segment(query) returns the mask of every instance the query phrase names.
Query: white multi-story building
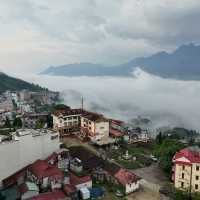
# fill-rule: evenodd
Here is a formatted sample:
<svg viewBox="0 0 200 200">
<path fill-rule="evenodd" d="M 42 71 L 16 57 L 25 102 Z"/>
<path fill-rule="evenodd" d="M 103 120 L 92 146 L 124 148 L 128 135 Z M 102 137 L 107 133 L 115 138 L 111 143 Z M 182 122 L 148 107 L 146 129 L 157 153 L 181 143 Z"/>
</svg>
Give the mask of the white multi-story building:
<svg viewBox="0 0 200 200">
<path fill-rule="evenodd" d="M 13 135 L 13 139 L 11 140 L 3 141 L 3 139 L 0 143 L 0 155 L 1 159 L 0 163 L 0 182 L 7 177 L 24 167 L 38 159 L 45 159 L 50 154 L 55 151 L 59 149 L 60 142 L 59 139 L 59 133 L 46 130 L 42 131 L 28 129 L 24 130 L 19 130 Z"/>
<path fill-rule="evenodd" d="M 63 135 L 67 135 L 68 134 L 80 132 L 80 120 L 81 116 L 84 111 L 81 109 L 77 109 L 65 108 L 67 109 L 59 110 L 57 111 L 52 114 L 53 118 L 53 125 L 54 129 L 60 132 L 62 136 Z"/>
</svg>

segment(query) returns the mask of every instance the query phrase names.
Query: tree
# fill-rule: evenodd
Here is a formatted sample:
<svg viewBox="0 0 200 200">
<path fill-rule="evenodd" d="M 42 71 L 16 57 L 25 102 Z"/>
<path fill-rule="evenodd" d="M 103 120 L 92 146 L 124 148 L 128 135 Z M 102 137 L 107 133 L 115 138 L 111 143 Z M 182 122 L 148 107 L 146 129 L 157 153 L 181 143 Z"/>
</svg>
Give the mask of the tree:
<svg viewBox="0 0 200 200">
<path fill-rule="evenodd" d="M 49 128 L 53 128 L 53 118 L 50 113 L 47 117 L 47 127 Z"/>
<path fill-rule="evenodd" d="M 40 119 L 36 121 L 36 127 L 34 128 L 39 129 L 40 129 L 44 128 L 45 122 L 41 119 Z"/>
<path fill-rule="evenodd" d="M 156 142 L 157 144 L 161 144 L 163 140 L 163 137 L 161 132 L 159 132 L 159 133 L 156 137 Z"/>
<path fill-rule="evenodd" d="M 7 128 L 11 128 L 11 124 L 9 118 L 7 116 L 5 122 L 4 127 Z"/>
<path fill-rule="evenodd" d="M 18 118 L 15 118 L 13 123 L 13 127 L 17 128 L 21 128 L 22 126 L 22 122 L 21 118 L 17 117 Z"/>
<path fill-rule="evenodd" d="M 170 173 L 171 171 L 172 163 L 172 159 L 176 152 L 186 147 L 185 146 L 185 145 L 175 140 L 171 139 L 164 139 L 162 143 L 160 145 L 156 145 L 155 150 L 155 156 L 156 154 L 159 158 L 160 156 L 160 165 L 165 172 Z"/>
</svg>

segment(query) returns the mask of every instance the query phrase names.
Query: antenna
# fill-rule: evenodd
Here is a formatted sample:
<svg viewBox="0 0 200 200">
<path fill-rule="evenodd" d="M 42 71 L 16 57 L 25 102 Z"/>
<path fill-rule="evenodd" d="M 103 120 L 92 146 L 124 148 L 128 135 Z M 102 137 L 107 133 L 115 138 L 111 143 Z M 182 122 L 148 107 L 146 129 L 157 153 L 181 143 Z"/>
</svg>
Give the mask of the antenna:
<svg viewBox="0 0 200 200">
<path fill-rule="evenodd" d="M 81 107 L 83 111 L 84 108 L 84 99 L 82 95 L 81 102 Z"/>
</svg>

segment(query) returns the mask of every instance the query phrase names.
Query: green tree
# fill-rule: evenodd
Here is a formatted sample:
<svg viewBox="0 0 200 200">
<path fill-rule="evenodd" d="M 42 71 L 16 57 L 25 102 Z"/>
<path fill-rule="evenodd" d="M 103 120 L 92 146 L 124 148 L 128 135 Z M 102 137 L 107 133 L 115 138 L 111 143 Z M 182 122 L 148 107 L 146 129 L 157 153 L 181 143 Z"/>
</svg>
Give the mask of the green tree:
<svg viewBox="0 0 200 200">
<path fill-rule="evenodd" d="M 53 128 L 53 118 L 50 113 L 47 117 L 47 127 L 49 128 Z"/>
<path fill-rule="evenodd" d="M 160 145 L 156 145 L 155 150 L 155 155 L 159 157 L 160 159 L 160 165 L 163 169 L 165 172 L 169 173 L 171 172 L 172 162 L 173 157 L 177 151 L 181 150 L 181 149 L 185 148 L 185 145 L 175 140 L 171 139 L 164 139 L 162 143 Z"/>
<path fill-rule="evenodd" d="M 41 119 L 40 119 L 36 121 L 36 127 L 34 128 L 39 129 L 40 129 L 44 128 L 45 122 Z"/>
<path fill-rule="evenodd" d="M 9 118 L 7 116 L 5 122 L 4 127 L 7 128 L 11 128 L 11 124 Z"/>
<path fill-rule="evenodd" d="M 161 132 L 159 132 L 159 133 L 156 137 L 156 142 L 157 144 L 161 144 L 163 140 L 163 137 Z"/>
<path fill-rule="evenodd" d="M 17 128 L 21 128 L 22 126 L 22 122 L 21 118 L 17 117 L 18 118 L 15 118 L 13 123 L 13 127 Z"/>
</svg>

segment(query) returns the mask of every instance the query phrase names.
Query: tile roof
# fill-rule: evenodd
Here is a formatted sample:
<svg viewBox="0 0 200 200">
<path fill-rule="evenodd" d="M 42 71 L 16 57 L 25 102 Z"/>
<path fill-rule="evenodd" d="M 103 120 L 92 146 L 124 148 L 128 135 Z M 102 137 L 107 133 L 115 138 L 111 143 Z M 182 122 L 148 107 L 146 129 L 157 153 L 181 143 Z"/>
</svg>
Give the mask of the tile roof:
<svg viewBox="0 0 200 200">
<path fill-rule="evenodd" d="M 116 129 L 110 128 L 109 132 L 111 136 L 116 137 L 120 137 L 124 135 L 125 134 L 121 131 Z"/>
<path fill-rule="evenodd" d="M 72 193 L 76 192 L 76 189 L 73 185 L 67 184 L 65 185 L 64 186 L 63 191 L 64 191 L 66 195 L 70 196 Z"/>
<path fill-rule="evenodd" d="M 196 151 L 188 149 L 189 148 L 184 148 L 186 149 L 183 149 L 178 152 L 174 155 L 173 159 L 176 163 L 176 160 L 182 157 L 184 157 L 188 159 L 191 163 L 200 163 L 200 153 Z"/>
<path fill-rule="evenodd" d="M 100 114 L 92 112 L 87 112 L 83 114 L 83 117 L 89 120 L 94 121 L 108 121 L 107 118 L 106 120 L 102 114 Z"/>
<path fill-rule="evenodd" d="M 124 123 L 124 121 L 113 119 L 109 119 L 110 121 L 110 123 L 117 124 L 115 125 L 122 126 Z"/>
<path fill-rule="evenodd" d="M 140 178 L 133 173 L 132 172 L 125 169 L 123 169 L 121 168 L 115 175 L 114 177 L 118 180 L 118 182 L 122 184 L 123 185 L 129 184 L 130 183 L 137 182 L 139 179 Z"/>
<path fill-rule="evenodd" d="M 56 192 L 42 193 L 36 196 L 29 199 L 30 200 L 63 200 L 67 197 L 66 196 L 62 191 L 54 191 Z"/>
<path fill-rule="evenodd" d="M 91 176 L 79 176 L 81 177 L 74 175 L 76 174 L 74 174 L 70 172 L 69 176 L 70 178 L 70 183 L 74 186 L 81 184 L 86 183 L 90 181 L 92 181 Z"/>
<path fill-rule="evenodd" d="M 44 177 L 49 177 L 62 178 L 63 176 L 63 174 L 61 170 L 60 170 L 55 166 L 53 166 L 49 165 L 47 161 L 42 160 L 38 160 L 36 161 L 29 167 L 29 171 L 30 171 L 39 179 L 46 178 Z"/>
<path fill-rule="evenodd" d="M 69 108 L 65 109 L 57 110 L 53 113 L 53 115 L 58 116 L 62 115 L 63 116 L 78 115 L 83 114 L 85 111 L 81 109 L 74 109 Z"/>
</svg>

